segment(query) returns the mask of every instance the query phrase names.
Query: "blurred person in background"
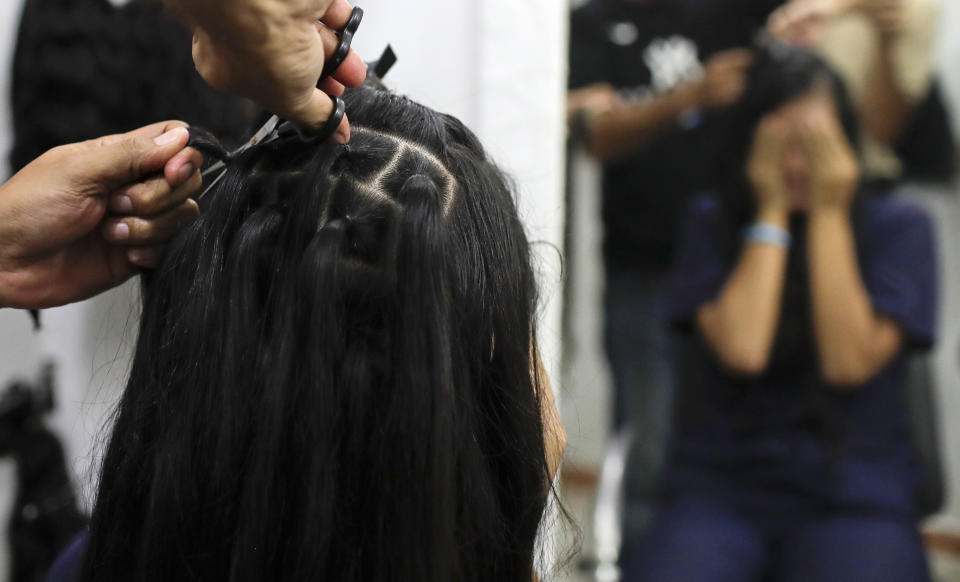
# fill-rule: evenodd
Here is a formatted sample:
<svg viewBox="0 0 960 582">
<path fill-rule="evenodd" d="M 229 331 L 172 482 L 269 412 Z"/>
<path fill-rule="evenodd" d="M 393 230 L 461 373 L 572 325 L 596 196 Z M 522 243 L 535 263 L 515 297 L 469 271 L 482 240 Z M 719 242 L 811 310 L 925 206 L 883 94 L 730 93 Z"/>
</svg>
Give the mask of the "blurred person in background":
<svg viewBox="0 0 960 582">
<path fill-rule="evenodd" d="M 776 36 L 790 43 L 813 48 L 825 58 L 843 77 L 859 113 L 862 130 L 862 171 L 865 181 L 882 182 L 888 186 L 905 178 L 931 178 L 930 159 L 943 160 L 943 150 L 949 150 L 934 178 L 950 179 L 955 169 L 954 146 L 941 96 L 934 82 L 936 41 L 938 29 L 939 0 L 791 0 L 772 14 L 769 20 L 769 30 Z M 923 168 L 912 168 L 912 152 L 922 150 L 915 163 Z M 927 135 L 904 135 L 912 126 Z M 930 115 L 939 116 L 939 121 L 931 121 Z M 910 144 L 901 143 L 904 138 L 910 139 Z"/>
<path fill-rule="evenodd" d="M 605 307 L 605 345 L 614 380 L 613 421 L 615 431 L 630 427 L 635 436 L 627 483 L 626 537 L 639 536 L 650 521 L 652 497 L 668 434 L 671 387 L 668 338 L 665 332 L 666 284 L 682 207 L 690 194 L 702 187 L 704 113 L 730 105 L 742 94 L 745 73 L 752 60 L 749 50 L 714 51 L 715 26 L 703 26 L 694 2 L 650 0 L 594 0 L 571 13 L 569 120 L 573 139 L 583 144 L 587 152 L 603 164 L 602 211 L 604 234 L 603 253 L 606 272 Z M 730 23 L 738 22 L 736 14 L 728 16 Z"/>
<path fill-rule="evenodd" d="M 841 81 L 818 56 L 773 44 L 759 53 L 742 101 L 727 115 L 716 194 L 695 199 L 686 216 L 670 300 L 671 319 L 687 339 L 681 415 L 665 472 L 665 500 L 648 543 L 629 556 L 625 580 L 659 582 L 845 581 L 916 582 L 930 579 L 918 530 L 914 497 L 919 475 L 904 398 L 905 357 L 911 349 L 928 349 L 934 341 L 937 281 L 934 236 L 930 219 L 919 207 L 860 185 L 857 157 L 857 117 Z"/>
</svg>

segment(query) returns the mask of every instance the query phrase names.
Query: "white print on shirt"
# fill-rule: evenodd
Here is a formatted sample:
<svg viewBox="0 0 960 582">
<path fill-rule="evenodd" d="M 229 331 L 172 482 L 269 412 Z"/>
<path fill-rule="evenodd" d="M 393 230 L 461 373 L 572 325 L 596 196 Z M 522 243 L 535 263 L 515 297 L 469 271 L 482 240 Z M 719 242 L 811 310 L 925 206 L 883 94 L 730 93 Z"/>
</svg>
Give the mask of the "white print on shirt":
<svg viewBox="0 0 960 582">
<path fill-rule="evenodd" d="M 644 60 L 651 72 L 651 90 L 655 93 L 662 93 L 670 90 L 681 84 L 698 78 L 703 75 L 703 67 L 698 59 L 698 47 L 692 40 L 676 35 L 665 39 L 661 38 L 655 39 L 649 44 L 644 53 Z"/>
</svg>

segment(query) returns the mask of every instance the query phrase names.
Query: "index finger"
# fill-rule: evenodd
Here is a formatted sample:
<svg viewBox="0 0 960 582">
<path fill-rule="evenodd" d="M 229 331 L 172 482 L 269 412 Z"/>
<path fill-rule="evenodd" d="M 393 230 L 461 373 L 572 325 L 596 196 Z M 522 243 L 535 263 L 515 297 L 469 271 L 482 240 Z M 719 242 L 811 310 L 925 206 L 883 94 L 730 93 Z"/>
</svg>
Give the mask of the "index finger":
<svg viewBox="0 0 960 582">
<path fill-rule="evenodd" d="M 330 27 L 336 30 L 340 30 L 346 26 L 353 12 L 353 8 L 347 0 L 334 0 L 320 20 Z"/>
<path fill-rule="evenodd" d="M 333 72 L 332 77 L 347 87 L 356 87 L 362 84 L 366 78 L 367 72 L 367 67 L 357 53 L 351 49 L 347 56 L 337 69 Z M 338 38 L 330 29 L 319 23 L 317 29 L 322 41 L 324 47 L 325 57 L 329 59 L 336 50 L 340 42 Z"/>
</svg>

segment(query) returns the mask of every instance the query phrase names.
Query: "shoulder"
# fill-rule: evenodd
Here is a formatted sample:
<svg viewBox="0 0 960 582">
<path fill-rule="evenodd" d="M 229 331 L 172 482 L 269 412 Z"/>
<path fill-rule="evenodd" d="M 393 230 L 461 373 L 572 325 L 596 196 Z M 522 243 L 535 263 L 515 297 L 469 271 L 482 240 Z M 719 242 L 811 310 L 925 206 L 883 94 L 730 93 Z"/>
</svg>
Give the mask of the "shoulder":
<svg viewBox="0 0 960 582">
<path fill-rule="evenodd" d="M 76 536 L 66 549 L 61 553 L 47 575 L 46 582 L 73 582 L 78 578 L 81 562 L 89 534 L 85 531 Z"/>
<path fill-rule="evenodd" d="M 933 233 L 933 222 L 929 213 L 919 203 L 892 194 L 869 197 L 863 204 L 861 212 L 862 230 L 864 234 L 873 238 L 883 238 L 905 233 L 911 233 L 919 235 L 928 235 Z"/>
<path fill-rule="evenodd" d="M 603 25 L 607 21 L 606 11 L 602 2 L 594 0 L 572 10 L 570 13 L 571 29 L 579 31 L 590 29 Z"/>
</svg>

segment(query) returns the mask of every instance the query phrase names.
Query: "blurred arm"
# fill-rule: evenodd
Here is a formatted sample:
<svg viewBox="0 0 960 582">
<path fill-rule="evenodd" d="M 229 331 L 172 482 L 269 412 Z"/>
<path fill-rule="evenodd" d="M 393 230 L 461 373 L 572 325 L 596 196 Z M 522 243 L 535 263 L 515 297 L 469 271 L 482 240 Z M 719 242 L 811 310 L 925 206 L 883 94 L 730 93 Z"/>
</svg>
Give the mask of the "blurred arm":
<svg viewBox="0 0 960 582">
<path fill-rule="evenodd" d="M 746 245 L 733 272 L 715 301 L 702 307 L 698 313 L 697 322 L 702 336 L 723 365 L 733 372 L 748 376 L 755 376 L 764 372 L 767 366 L 778 327 L 787 260 L 787 249 L 770 244 L 752 243 Z M 786 212 L 778 211 L 760 211 L 758 221 L 786 228 L 788 224 Z"/>
<path fill-rule="evenodd" d="M 688 110 L 699 106 L 699 92 L 696 84 L 687 84 L 670 92 L 639 103 L 622 104 L 588 116 L 585 127 L 585 146 L 591 154 L 604 161 L 610 161 L 629 156 L 658 135 L 674 126 L 681 115 Z"/>
<path fill-rule="evenodd" d="M 813 210 L 810 215 L 808 243 L 808 251 L 814 330 L 823 378 L 828 384 L 838 387 L 856 388 L 870 380 L 897 354 L 903 342 L 901 330 L 892 320 L 875 314 L 859 269 L 849 213 L 846 209 L 831 208 Z"/>
<path fill-rule="evenodd" d="M 861 103 L 866 130 L 879 143 L 893 145 L 910 119 L 915 107 L 928 93 L 935 66 L 934 50 L 938 27 L 939 0 L 873 0 L 860 5 L 860 9 L 871 22 L 878 39 L 878 50 L 871 69 L 866 92 Z"/>
<path fill-rule="evenodd" d="M 908 121 L 915 105 L 915 100 L 902 89 L 896 78 L 896 64 L 894 56 L 894 40 L 892 36 L 884 35 L 881 40 L 877 56 L 872 68 L 868 88 L 863 103 L 863 117 L 866 129 L 872 138 L 883 145 L 892 146 Z"/>
</svg>

